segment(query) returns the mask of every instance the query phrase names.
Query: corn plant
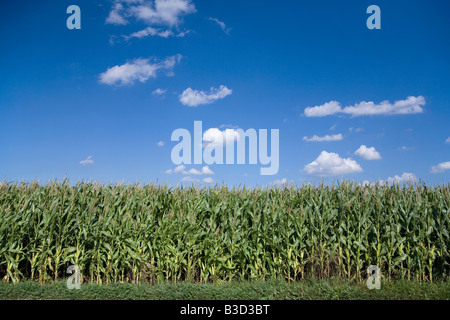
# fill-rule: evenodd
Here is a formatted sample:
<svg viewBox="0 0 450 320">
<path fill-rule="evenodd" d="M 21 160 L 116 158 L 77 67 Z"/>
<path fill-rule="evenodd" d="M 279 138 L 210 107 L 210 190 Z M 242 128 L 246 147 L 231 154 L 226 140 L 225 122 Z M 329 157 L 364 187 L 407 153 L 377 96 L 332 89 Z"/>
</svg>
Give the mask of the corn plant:
<svg viewBox="0 0 450 320">
<path fill-rule="evenodd" d="M 377 265 L 385 279 L 415 279 L 429 281 L 436 279 L 448 280 L 450 259 L 449 248 L 450 185 L 440 185 L 432 187 L 421 184 L 405 186 L 387 185 L 363 186 L 346 181 L 332 185 L 241 188 L 230 188 L 226 186 L 204 187 L 170 187 L 166 185 L 118 184 L 103 185 L 91 182 L 70 183 L 66 180 L 42 184 L 35 182 L 28 183 L 6 182 L 0 183 L 0 279 L 13 282 L 28 279 L 44 282 L 63 277 L 68 266 L 73 264 L 81 267 L 84 282 L 165 282 L 194 281 L 201 282 L 231 280 L 282 278 L 290 282 L 309 277 L 337 277 L 364 282 L 368 265 Z"/>
</svg>

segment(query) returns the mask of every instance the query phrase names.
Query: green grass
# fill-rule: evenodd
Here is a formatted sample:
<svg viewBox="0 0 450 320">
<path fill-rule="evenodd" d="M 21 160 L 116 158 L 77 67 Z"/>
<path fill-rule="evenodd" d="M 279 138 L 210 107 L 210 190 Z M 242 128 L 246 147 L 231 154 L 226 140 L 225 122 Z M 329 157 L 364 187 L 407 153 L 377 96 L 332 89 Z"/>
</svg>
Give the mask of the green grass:
<svg viewBox="0 0 450 320">
<path fill-rule="evenodd" d="M 80 290 L 67 290 L 65 281 L 58 281 L 54 283 L 41 285 L 35 282 L 27 281 L 14 284 L 0 281 L 0 299 L 63 299 L 92 300 L 97 299 L 106 300 L 143 300 L 278 300 L 316 300 L 320 299 L 333 300 L 378 300 L 441 299 L 450 300 L 450 284 L 446 282 L 438 282 L 432 283 L 400 280 L 387 283 L 383 282 L 380 290 L 369 290 L 365 285 L 357 283 L 350 283 L 340 280 L 323 280 L 316 279 L 288 283 L 284 281 L 273 280 L 269 281 L 256 281 L 234 282 L 219 284 L 180 283 L 176 284 L 159 284 L 155 285 L 122 283 L 103 285 L 99 285 L 90 283 L 82 284 Z"/>
</svg>

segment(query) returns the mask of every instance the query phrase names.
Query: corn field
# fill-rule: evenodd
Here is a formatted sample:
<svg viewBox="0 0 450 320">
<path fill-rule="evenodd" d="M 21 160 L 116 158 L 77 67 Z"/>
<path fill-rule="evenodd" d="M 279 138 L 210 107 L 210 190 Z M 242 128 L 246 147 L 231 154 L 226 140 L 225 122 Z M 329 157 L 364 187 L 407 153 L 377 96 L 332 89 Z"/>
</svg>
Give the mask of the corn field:
<svg viewBox="0 0 450 320">
<path fill-rule="evenodd" d="M 104 185 L 96 183 L 59 181 L 46 184 L 7 182 L 0 183 L 0 279 L 13 282 L 28 279 L 44 282 L 67 277 L 66 270 L 69 265 L 80 266 L 84 282 L 105 283 L 119 281 L 154 283 L 188 281 L 196 282 L 280 278 L 292 281 L 310 277 L 336 277 L 357 281 L 365 281 L 367 267 L 374 264 L 380 268 L 384 279 L 448 280 L 450 259 L 449 244 L 450 185 L 430 187 L 425 185 L 395 186 L 362 186 L 347 181 L 335 185 L 270 187 L 249 189 L 218 186 L 212 188 L 188 187 L 172 187 L 160 185 Z"/>
</svg>

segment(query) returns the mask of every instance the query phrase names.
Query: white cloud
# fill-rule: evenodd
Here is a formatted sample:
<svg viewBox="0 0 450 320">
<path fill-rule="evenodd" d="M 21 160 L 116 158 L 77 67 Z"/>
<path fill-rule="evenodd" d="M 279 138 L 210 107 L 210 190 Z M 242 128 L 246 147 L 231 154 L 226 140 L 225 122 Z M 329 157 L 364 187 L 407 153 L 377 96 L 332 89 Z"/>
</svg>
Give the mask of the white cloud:
<svg viewBox="0 0 450 320">
<path fill-rule="evenodd" d="M 413 183 L 414 183 L 418 181 L 417 177 L 412 173 L 410 173 L 404 172 L 401 176 L 397 175 L 393 177 L 389 177 L 385 180 L 387 181 L 381 180 L 377 182 L 373 182 L 366 180 L 363 181 L 360 185 L 364 187 L 365 186 L 370 186 L 372 187 L 378 185 L 382 186 L 385 185 L 401 184 L 408 183 L 406 184 Z"/>
<path fill-rule="evenodd" d="M 198 183 L 201 181 L 198 179 L 196 179 L 189 176 L 187 176 L 183 178 L 182 177 L 181 182 L 192 183 Z"/>
<path fill-rule="evenodd" d="M 320 117 L 338 114 L 348 114 L 353 117 L 369 115 L 385 115 L 408 114 L 415 114 L 424 112 L 422 107 L 426 104 L 424 96 L 413 97 L 415 96 L 411 96 L 406 99 L 397 101 L 392 104 L 388 101 L 384 101 L 379 104 L 375 104 L 374 102 L 369 102 L 363 101 L 352 106 L 341 107 L 340 103 L 336 101 L 332 101 L 318 106 L 305 108 L 304 113 L 306 117 Z"/>
<path fill-rule="evenodd" d="M 227 96 L 232 94 L 232 90 L 223 85 L 221 85 L 218 89 L 212 87 L 209 93 L 203 91 L 195 90 L 189 87 L 181 94 L 179 99 L 182 104 L 187 106 L 194 107 L 205 104 L 209 104 L 213 103 L 218 100 L 226 97 Z"/>
<path fill-rule="evenodd" d="M 370 186 L 374 186 L 377 184 L 368 180 L 364 180 L 364 181 L 359 184 L 363 187 Z"/>
<path fill-rule="evenodd" d="M 327 141 L 325 142 L 332 141 L 338 141 L 343 139 L 343 135 L 341 134 L 337 134 L 335 135 L 326 135 L 322 137 L 315 135 L 314 135 L 310 138 L 306 137 L 308 136 L 303 137 L 303 140 L 309 142 L 322 142 Z"/>
<path fill-rule="evenodd" d="M 421 106 L 425 105 L 425 100 L 423 96 L 415 97 L 411 96 L 406 99 L 397 101 L 393 104 L 389 103 L 389 101 L 384 101 L 377 105 L 372 102 L 362 102 L 353 106 L 348 106 L 343 109 L 343 113 L 349 114 L 353 116 L 374 115 L 383 115 L 406 114 L 411 114 L 422 113 L 423 109 Z"/>
<path fill-rule="evenodd" d="M 227 28 L 227 27 L 225 23 L 221 21 L 216 18 L 209 17 L 208 20 L 216 22 L 218 24 L 222 30 L 224 32 L 228 35 L 231 30 L 231 28 Z"/>
<path fill-rule="evenodd" d="M 341 158 L 338 154 L 322 151 L 316 160 L 305 166 L 304 169 L 308 175 L 312 176 L 321 177 L 325 177 L 342 175 L 351 173 L 356 172 L 361 172 L 363 171 L 359 164 L 354 160 L 350 158 Z"/>
<path fill-rule="evenodd" d="M 319 106 L 305 108 L 304 112 L 305 116 L 310 117 L 321 117 L 335 114 L 342 111 L 342 109 L 340 103 L 336 101 L 331 101 L 329 102 Z"/>
<path fill-rule="evenodd" d="M 276 180 L 272 182 L 273 185 L 277 185 L 280 186 L 288 183 L 289 182 L 287 178 L 281 178 L 283 179 Z"/>
<path fill-rule="evenodd" d="M 210 128 L 204 132 L 203 137 L 204 144 L 202 145 L 205 147 L 209 145 L 214 146 L 222 146 L 220 145 L 232 143 L 235 141 L 239 141 L 240 140 L 240 136 L 239 134 L 236 130 L 232 129 L 226 129 L 222 131 L 220 129 L 216 128 Z"/>
<path fill-rule="evenodd" d="M 157 0 L 153 1 L 144 1 L 143 5 L 136 6 L 131 8 L 130 13 L 138 19 L 150 24 L 156 24 L 173 26 L 178 25 L 181 21 L 181 17 L 188 14 L 196 12 L 195 6 L 191 2 L 190 0 Z"/>
<path fill-rule="evenodd" d="M 188 183 L 198 184 L 202 182 L 206 184 L 213 184 L 215 181 L 210 177 L 203 178 L 202 180 L 194 178 L 190 176 L 186 176 L 181 179 L 181 182 Z"/>
<path fill-rule="evenodd" d="M 208 178 L 204 178 L 202 181 L 205 183 L 210 184 L 214 183 L 214 180 L 210 177 L 206 177 Z"/>
<path fill-rule="evenodd" d="M 177 166 L 175 169 L 171 170 L 173 169 L 166 170 L 165 174 L 179 173 L 183 172 L 185 170 L 185 166 L 184 165 L 181 165 Z"/>
<path fill-rule="evenodd" d="M 184 165 L 180 165 L 178 166 L 174 169 L 174 173 L 179 173 L 184 171 L 185 170 L 185 166 Z"/>
<path fill-rule="evenodd" d="M 194 168 L 191 169 L 186 171 L 186 167 L 184 165 L 180 165 L 173 169 L 174 170 L 170 169 L 165 171 L 166 174 L 171 174 L 175 173 L 176 174 L 180 173 L 184 175 L 214 175 L 214 172 L 207 166 L 202 167 L 200 171 Z"/>
<path fill-rule="evenodd" d="M 159 88 L 155 90 L 151 93 L 154 95 L 164 95 L 167 91 L 167 89 L 163 89 Z"/>
<path fill-rule="evenodd" d="M 119 2 L 116 2 L 113 6 L 105 22 L 108 24 L 121 25 L 125 25 L 129 22 L 122 16 L 124 9 L 123 5 Z"/>
<path fill-rule="evenodd" d="M 214 175 L 214 172 L 211 170 L 210 169 L 208 166 L 204 166 L 203 168 L 202 166 L 202 174 L 207 175 Z"/>
<path fill-rule="evenodd" d="M 157 144 L 157 146 L 161 147 L 164 146 L 164 142 L 163 141 L 159 141 Z"/>
<path fill-rule="evenodd" d="M 410 151 L 415 149 L 412 147 L 403 146 L 399 148 L 399 150 L 404 151 Z"/>
<path fill-rule="evenodd" d="M 87 159 L 80 161 L 80 164 L 84 166 L 94 165 L 93 164 L 95 163 L 93 159 L 92 160 L 92 156 L 88 156 Z"/>
<path fill-rule="evenodd" d="M 109 43 L 112 47 L 117 41 L 118 43 L 117 39 L 117 36 L 113 35 L 111 35 L 109 39 Z"/>
<path fill-rule="evenodd" d="M 177 55 L 166 58 L 165 60 L 159 62 L 151 63 L 149 59 L 144 59 L 140 58 L 119 66 L 119 65 L 109 68 L 104 73 L 100 74 L 99 81 L 100 83 L 110 85 L 123 85 L 132 84 L 137 80 L 141 82 L 146 82 L 150 77 L 155 78 L 158 70 L 166 70 L 170 73 L 175 65 L 181 60 L 181 55 Z"/>
<path fill-rule="evenodd" d="M 411 173 L 408 173 L 404 172 L 401 176 L 395 175 L 394 177 L 390 177 L 385 181 L 389 184 L 396 184 L 409 183 L 413 183 L 417 181 L 417 179 L 415 175 Z M 380 181 L 380 184 L 382 184 L 386 182 Z"/>
<path fill-rule="evenodd" d="M 182 171 L 182 174 L 187 175 L 214 175 L 214 172 L 208 167 L 210 166 L 205 166 L 203 167 L 202 167 L 201 171 L 197 170 L 193 168 L 187 171 Z"/>
<path fill-rule="evenodd" d="M 183 16 L 196 12 L 194 4 L 189 0 L 120 0 L 116 0 L 113 5 L 109 15 L 106 20 L 106 23 L 117 25 L 124 25 L 128 23 L 129 19 L 133 19 L 145 22 L 149 25 L 166 25 L 171 27 L 179 25 Z"/>
<path fill-rule="evenodd" d="M 381 159 L 381 156 L 379 152 L 378 153 L 374 147 L 366 147 L 365 145 L 361 145 L 355 152 L 355 155 L 358 155 L 367 160 L 377 160 Z"/>
<path fill-rule="evenodd" d="M 176 33 L 172 32 L 174 31 L 168 29 L 164 30 L 159 28 L 148 27 L 144 29 L 133 33 L 128 36 L 124 35 L 122 36 L 125 40 L 129 40 L 133 38 L 137 38 L 140 39 L 145 38 L 149 36 L 154 36 L 163 38 L 176 37 L 183 37 L 190 32 L 188 31 L 190 30 Z"/>
<path fill-rule="evenodd" d="M 450 161 L 446 161 L 448 162 L 444 162 L 437 164 L 439 165 L 433 166 L 432 165 L 431 172 L 434 173 L 441 173 L 447 171 L 445 170 L 450 170 Z"/>
<path fill-rule="evenodd" d="M 127 40 L 131 38 L 140 38 L 138 39 L 144 38 L 150 36 L 156 36 L 164 38 L 168 38 L 169 36 L 173 36 L 173 32 L 170 30 L 165 30 L 157 29 L 152 27 L 148 27 L 144 29 L 133 33 L 128 36 L 123 37 Z"/>
<path fill-rule="evenodd" d="M 450 143 L 450 137 L 448 137 L 445 141 L 445 143 Z"/>
<path fill-rule="evenodd" d="M 348 129 L 352 134 L 353 130 L 356 134 L 357 133 L 364 130 L 363 128 L 357 128 L 351 127 Z"/>
</svg>

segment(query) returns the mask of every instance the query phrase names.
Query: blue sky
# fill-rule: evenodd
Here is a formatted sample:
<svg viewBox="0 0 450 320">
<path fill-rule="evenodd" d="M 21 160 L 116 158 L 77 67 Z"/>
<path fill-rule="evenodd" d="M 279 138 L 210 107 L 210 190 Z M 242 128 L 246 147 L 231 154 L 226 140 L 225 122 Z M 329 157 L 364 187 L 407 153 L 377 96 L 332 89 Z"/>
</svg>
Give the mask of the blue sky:
<svg viewBox="0 0 450 320">
<path fill-rule="evenodd" d="M 75 0 L 71 1 L 2 1 L 0 5 L 1 52 L 0 57 L 0 180 L 40 180 L 44 182 L 50 179 L 91 180 L 104 182 L 133 181 L 171 183 L 197 181 L 202 184 L 259 185 L 292 181 L 298 184 L 345 179 L 361 182 L 422 180 L 430 184 L 448 183 L 450 176 L 450 81 L 449 4 L 444 1 L 313 1 L 156 0 L 100 1 Z M 172 132 L 179 127 L 193 131 L 194 120 L 203 121 L 203 129 L 279 129 L 280 139 L 279 172 L 272 176 L 260 176 L 260 165 L 209 165 L 188 165 L 177 170 L 171 160 Z M 366 8 L 373 3 L 381 7 L 381 30 L 368 30 Z M 73 3 L 81 8 L 81 30 L 68 30 L 66 8 Z"/>
</svg>

